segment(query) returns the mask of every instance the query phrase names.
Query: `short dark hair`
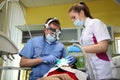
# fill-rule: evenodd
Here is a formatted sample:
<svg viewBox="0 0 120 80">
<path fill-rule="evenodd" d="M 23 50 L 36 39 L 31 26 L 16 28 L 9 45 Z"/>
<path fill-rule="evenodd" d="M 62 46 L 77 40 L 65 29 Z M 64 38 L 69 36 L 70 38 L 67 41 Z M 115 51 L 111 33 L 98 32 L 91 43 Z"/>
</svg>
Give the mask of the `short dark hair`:
<svg viewBox="0 0 120 80">
<path fill-rule="evenodd" d="M 60 23 L 58 19 L 55 18 L 49 18 L 46 20 L 45 24 L 47 24 L 50 25 L 51 23 L 59 27 L 61 31 L 61 26 L 60 26 Z M 50 22 L 49 21 L 50 21 Z M 48 22 L 49 22 L 49 23 Z"/>
</svg>

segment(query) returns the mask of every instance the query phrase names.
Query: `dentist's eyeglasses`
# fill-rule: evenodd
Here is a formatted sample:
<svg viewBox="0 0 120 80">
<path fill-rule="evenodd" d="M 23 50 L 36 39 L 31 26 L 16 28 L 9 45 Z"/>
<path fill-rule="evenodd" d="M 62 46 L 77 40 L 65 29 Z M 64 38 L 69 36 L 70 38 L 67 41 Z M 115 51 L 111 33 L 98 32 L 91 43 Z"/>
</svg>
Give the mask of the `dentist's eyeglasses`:
<svg viewBox="0 0 120 80">
<path fill-rule="evenodd" d="M 53 32 L 50 34 L 58 40 L 60 39 L 61 31 L 59 29 L 47 28 L 47 30 L 51 30 Z"/>
</svg>

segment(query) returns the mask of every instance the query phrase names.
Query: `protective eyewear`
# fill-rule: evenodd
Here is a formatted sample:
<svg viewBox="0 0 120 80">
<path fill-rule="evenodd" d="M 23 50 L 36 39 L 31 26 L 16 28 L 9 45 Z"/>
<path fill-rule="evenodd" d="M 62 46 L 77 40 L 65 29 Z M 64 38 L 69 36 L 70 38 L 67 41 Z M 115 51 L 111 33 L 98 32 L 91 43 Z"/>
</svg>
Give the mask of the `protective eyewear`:
<svg viewBox="0 0 120 80">
<path fill-rule="evenodd" d="M 60 39 L 61 31 L 59 29 L 47 28 L 47 30 L 51 30 L 52 31 L 51 35 L 58 40 Z"/>
</svg>

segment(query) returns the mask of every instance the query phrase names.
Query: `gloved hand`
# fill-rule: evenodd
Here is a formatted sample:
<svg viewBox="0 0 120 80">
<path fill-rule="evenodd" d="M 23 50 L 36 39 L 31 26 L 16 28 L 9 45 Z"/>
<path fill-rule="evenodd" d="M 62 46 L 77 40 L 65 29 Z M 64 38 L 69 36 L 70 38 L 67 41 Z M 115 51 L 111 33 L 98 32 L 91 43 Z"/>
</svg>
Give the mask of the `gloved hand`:
<svg viewBox="0 0 120 80">
<path fill-rule="evenodd" d="M 57 58 L 53 55 L 50 55 L 42 57 L 43 62 L 48 63 L 55 64 L 57 62 Z"/>
<path fill-rule="evenodd" d="M 67 63 L 71 65 L 75 63 L 76 63 L 77 59 L 73 56 L 68 56 L 64 59 L 67 59 L 69 63 Z"/>
<path fill-rule="evenodd" d="M 67 49 L 68 53 L 77 52 L 81 52 L 81 48 L 77 46 L 73 45 L 72 46 L 68 46 Z"/>
</svg>

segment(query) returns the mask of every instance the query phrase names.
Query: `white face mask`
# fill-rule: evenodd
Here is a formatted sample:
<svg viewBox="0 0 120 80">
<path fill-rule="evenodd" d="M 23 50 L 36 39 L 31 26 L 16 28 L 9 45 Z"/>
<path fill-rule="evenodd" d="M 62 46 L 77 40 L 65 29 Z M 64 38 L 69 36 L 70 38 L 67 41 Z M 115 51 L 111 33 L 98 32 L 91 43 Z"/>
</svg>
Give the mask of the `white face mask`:
<svg viewBox="0 0 120 80">
<path fill-rule="evenodd" d="M 47 35 L 46 36 L 46 41 L 50 44 L 56 41 L 57 39 L 50 34 L 49 34 Z"/>
<path fill-rule="evenodd" d="M 77 19 L 74 21 L 74 25 L 78 27 L 83 26 L 84 22 L 85 21 Z"/>
</svg>

